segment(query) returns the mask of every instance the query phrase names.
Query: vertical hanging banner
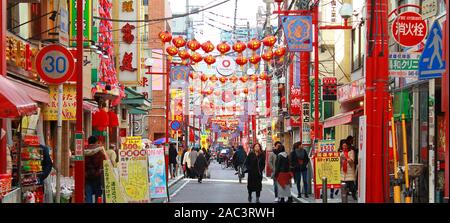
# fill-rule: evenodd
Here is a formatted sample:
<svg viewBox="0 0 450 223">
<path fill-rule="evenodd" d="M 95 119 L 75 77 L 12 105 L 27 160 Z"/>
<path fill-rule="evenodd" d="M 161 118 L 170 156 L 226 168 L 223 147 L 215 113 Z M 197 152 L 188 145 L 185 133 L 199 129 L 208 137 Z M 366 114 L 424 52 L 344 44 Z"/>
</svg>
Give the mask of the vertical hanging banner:
<svg viewBox="0 0 450 223">
<path fill-rule="evenodd" d="M 315 109 L 314 104 L 315 99 L 314 88 L 314 78 L 311 78 L 310 85 L 311 93 L 310 91 L 311 105 L 311 111 L 312 117 L 311 115 L 311 120 L 314 121 L 314 113 Z M 319 110 L 319 120 L 322 120 L 323 114 L 322 116 L 323 111 L 322 113 L 323 108 L 322 104 L 322 81 L 319 77 L 318 83 L 319 82 L 318 94 Z"/>
<path fill-rule="evenodd" d="M 139 32 L 137 27 L 140 27 L 140 23 L 118 22 L 118 29 L 120 29 L 117 34 L 119 41 L 118 47 L 119 51 L 118 63 L 117 63 L 119 82 L 130 85 L 138 85 L 141 79 L 141 57 L 139 48 L 140 44 L 137 44 L 140 40 Z M 117 6 L 119 19 L 136 20 L 140 19 L 140 8 L 141 1 L 133 0 L 119 0 Z"/>
<path fill-rule="evenodd" d="M 152 148 L 147 150 L 148 158 L 148 172 L 150 184 L 150 193 L 151 198 L 163 198 L 167 196 L 166 177 L 164 153 L 164 148 Z"/>
<path fill-rule="evenodd" d="M 170 78 L 171 84 L 174 84 L 181 85 L 185 86 L 185 83 L 188 83 L 189 79 L 189 75 L 191 71 L 191 68 L 188 66 L 172 66 L 170 72 Z"/>
<path fill-rule="evenodd" d="M 366 132 L 367 132 L 366 127 L 366 116 L 361 116 L 359 119 L 359 132 L 358 147 L 359 151 L 358 164 L 358 188 L 358 202 L 361 203 L 365 203 L 366 187 L 366 181 L 365 177 L 366 173 L 366 141 L 367 137 Z"/>
<path fill-rule="evenodd" d="M 283 27 L 288 48 L 289 52 L 299 52 L 303 51 L 310 52 L 312 51 L 312 16 L 280 16 Z"/>
<path fill-rule="evenodd" d="M 84 0 L 83 11 L 83 36 L 84 46 L 89 46 L 90 43 L 85 40 L 91 40 L 92 38 L 92 32 L 91 27 L 92 29 L 92 0 Z M 77 27 L 76 19 L 77 21 L 77 0 L 70 0 L 70 28 L 69 32 L 70 40 L 73 40 L 70 43 L 71 48 L 76 46 Z"/>
<path fill-rule="evenodd" d="M 121 144 L 121 148 L 119 154 L 120 160 L 119 165 L 120 183 L 124 190 L 126 198 L 130 203 L 146 203 L 150 201 L 149 193 L 148 180 L 148 163 L 147 151 L 143 148 L 142 144 L 142 140 L 140 136 L 135 136 L 133 137 L 127 137 L 125 141 Z"/>
<path fill-rule="evenodd" d="M 67 1 L 60 1 L 59 4 L 59 15 L 60 13 L 59 20 L 59 43 L 66 47 L 69 46 L 69 13 L 68 8 Z"/>
</svg>

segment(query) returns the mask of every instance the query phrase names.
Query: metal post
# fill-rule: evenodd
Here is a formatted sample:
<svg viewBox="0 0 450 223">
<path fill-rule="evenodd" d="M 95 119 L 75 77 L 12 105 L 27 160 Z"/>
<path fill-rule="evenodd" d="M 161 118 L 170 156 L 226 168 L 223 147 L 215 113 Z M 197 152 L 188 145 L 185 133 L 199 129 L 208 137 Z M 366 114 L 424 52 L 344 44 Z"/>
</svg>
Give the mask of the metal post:
<svg viewBox="0 0 450 223">
<path fill-rule="evenodd" d="M 166 100 L 165 123 L 166 121 L 165 126 L 166 136 L 165 134 L 166 139 L 164 147 L 165 155 L 166 176 L 166 180 L 167 196 L 168 202 L 170 202 L 170 197 L 168 189 L 168 173 L 169 163 L 168 165 L 169 159 L 168 153 L 169 133 L 169 112 L 170 94 L 170 90 L 169 92 L 170 84 L 170 80 L 169 82 L 170 74 L 170 62 L 168 59 L 166 62 L 166 77 L 165 75 L 166 81 Z"/>
<path fill-rule="evenodd" d="M 76 40 L 77 54 L 76 67 L 77 83 L 76 90 L 77 88 L 76 102 L 77 100 L 76 113 L 76 133 L 78 137 L 75 138 L 79 142 L 77 146 L 80 147 L 77 155 L 77 148 L 75 156 L 76 155 L 82 159 L 75 160 L 75 203 L 84 203 L 85 183 L 85 173 L 83 151 L 84 150 L 83 145 L 83 106 L 82 108 L 83 100 L 83 29 L 79 27 L 83 27 L 83 0 L 77 0 L 77 36 Z"/>
<path fill-rule="evenodd" d="M 61 173 L 61 168 L 62 146 L 62 122 L 63 92 L 63 84 L 59 84 L 61 85 L 58 85 L 58 106 L 57 127 L 57 134 L 56 165 L 56 169 L 57 173 L 56 180 L 56 203 L 60 203 L 61 177 L 60 179 Z"/>
<path fill-rule="evenodd" d="M 428 188 L 429 192 L 429 203 L 435 203 L 435 172 L 436 168 L 435 157 L 436 153 L 435 146 L 435 79 L 430 79 L 432 80 L 429 80 L 429 116 L 429 132 L 428 134 L 429 138 L 428 143 L 429 141 L 429 151 L 428 149 L 429 154 L 429 158 L 428 162 L 429 166 L 428 170 L 429 174 L 429 184 Z"/>
<path fill-rule="evenodd" d="M 344 182 L 342 182 L 341 185 L 341 197 L 342 203 L 348 203 L 348 197 L 347 192 L 348 192 L 346 183 Z"/>
<path fill-rule="evenodd" d="M 322 197 L 323 203 L 328 203 L 327 200 L 328 195 L 327 192 L 327 179 L 326 177 L 322 177 Z"/>
</svg>

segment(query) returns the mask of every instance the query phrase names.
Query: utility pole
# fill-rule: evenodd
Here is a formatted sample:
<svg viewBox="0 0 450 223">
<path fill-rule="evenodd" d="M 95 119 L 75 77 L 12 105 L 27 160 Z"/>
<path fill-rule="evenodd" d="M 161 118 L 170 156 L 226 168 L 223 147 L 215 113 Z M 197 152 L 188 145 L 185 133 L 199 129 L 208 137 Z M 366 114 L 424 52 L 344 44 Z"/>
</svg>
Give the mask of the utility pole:
<svg viewBox="0 0 450 223">
<path fill-rule="evenodd" d="M 237 6 L 238 0 L 235 0 L 235 5 L 234 18 L 232 34 L 232 40 L 235 41 L 236 39 L 236 24 L 237 10 Z"/>
</svg>

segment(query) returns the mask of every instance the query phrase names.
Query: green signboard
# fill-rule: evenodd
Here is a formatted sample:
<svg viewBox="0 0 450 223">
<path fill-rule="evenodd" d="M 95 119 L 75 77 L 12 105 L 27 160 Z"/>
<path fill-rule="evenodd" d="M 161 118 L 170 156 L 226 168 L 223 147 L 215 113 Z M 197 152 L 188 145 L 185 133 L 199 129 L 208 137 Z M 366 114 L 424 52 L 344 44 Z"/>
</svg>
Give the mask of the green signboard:
<svg viewBox="0 0 450 223">
<path fill-rule="evenodd" d="M 315 97 L 314 92 L 314 79 L 313 77 L 310 81 L 311 97 L 310 96 L 311 100 L 310 106 L 311 108 L 311 116 L 310 116 L 312 121 L 314 120 L 315 112 L 314 114 L 315 109 L 314 104 Z M 322 82 L 320 78 L 319 81 L 319 90 L 318 94 L 319 102 L 319 120 L 322 120 L 323 115 L 323 108 L 322 103 L 323 105 L 322 98 Z"/>
<path fill-rule="evenodd" d="M 389 59 L 389 69 L 392 70 L 418 70 L 418 67 L 419 59 Z"/>
<path fill-rule="evenodd" d="M 83 9 L 83 30 L 84 42 L 84 46 L 88 46 L 89 44 L 90 43 L 86 40 L 91 40 L 91 36 L 92 30 L 91 31 L 92 17 L 92 1 L 90 0 L 83 0 L 84 4 Z M 70 35 L 70 44 L 71 48 L 76 46 L 77 26 L 77 0 L 70 0 L 70 31 L 69 29 Z"/>
</svg>

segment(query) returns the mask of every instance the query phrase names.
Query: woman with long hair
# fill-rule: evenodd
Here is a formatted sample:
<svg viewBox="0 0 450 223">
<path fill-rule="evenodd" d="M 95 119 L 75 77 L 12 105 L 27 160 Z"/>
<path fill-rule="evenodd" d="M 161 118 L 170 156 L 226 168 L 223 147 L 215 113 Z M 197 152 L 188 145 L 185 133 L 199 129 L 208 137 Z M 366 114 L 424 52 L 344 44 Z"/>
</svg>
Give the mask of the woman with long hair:
<svg viewBox="0 0 450 223">
<path fill-rule="evenodd" d="M 247 187 L 248 191 L 248 201 L 252 203 L 252 193 L 255 192 L 256 194 L 256 203 L 259 203 L 260 194 L 262 187 L 263 171 L 265 167 L 265 155 L 260 144 L 254 144 L 252 149 L 248 155 L 245 161 L 245 165 L 248 173 Z"/>
<path fill-rule="evenodd" d="M 351 149 L 348 144 L 346 140 L 342 145 L 342 150 L 340 154 L 341 162 L 341 181 L 346 183 L 347 186 L 354 200 L 357 200 L 355 184 L 354 185 L 356 175 L 355 162 L 355 154 L 354 150 Z"/>
</svg>

